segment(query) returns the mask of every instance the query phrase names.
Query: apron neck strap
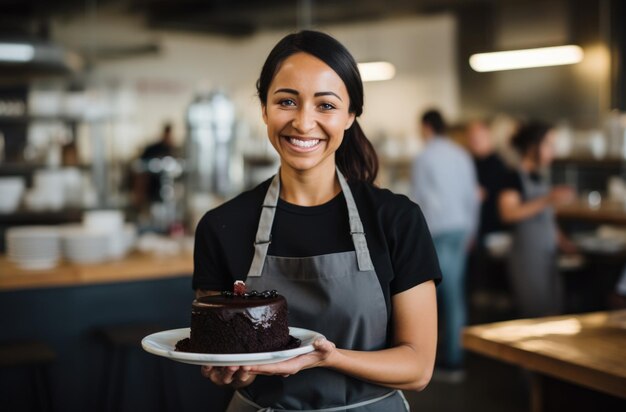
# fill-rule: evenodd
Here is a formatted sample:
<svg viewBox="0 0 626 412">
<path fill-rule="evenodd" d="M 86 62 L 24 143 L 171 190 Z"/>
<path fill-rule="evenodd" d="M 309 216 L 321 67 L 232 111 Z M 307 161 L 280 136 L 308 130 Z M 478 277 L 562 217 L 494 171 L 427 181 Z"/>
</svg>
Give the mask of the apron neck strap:
<svg viewBox="0 0 626 412">
<path fill-rule="evenodd" d="M 349 218 L 350 230 L 357 257 L 359 271 L 366 271 L 374 269 L 367 244 L 364 230 L 356 204 L 348 184 L 345 178 L 337 167 L 337 172 L 338 180 L 342 189 L 347 205 Z"/>
<path fill-rule="evenodd" d="M 268 189 L 262 205 L 261 214 L 254 244 L 255 251 L 252 263 L 247 276 L 250 277 L 257 277 L 261 276 L 262 271 L 269 246 L 271 242 L 271 230 L 280 193 L 280 173 L 276 173 Z M 353 241 L 357 258 L 359 271 L 366 271 L 374 269 L 365 237 L 363 226 L 351 191 L 343 174 L 336 168 L 338 180 L 346 200 L 348 211 L 351 236 Z"/>
</svg>

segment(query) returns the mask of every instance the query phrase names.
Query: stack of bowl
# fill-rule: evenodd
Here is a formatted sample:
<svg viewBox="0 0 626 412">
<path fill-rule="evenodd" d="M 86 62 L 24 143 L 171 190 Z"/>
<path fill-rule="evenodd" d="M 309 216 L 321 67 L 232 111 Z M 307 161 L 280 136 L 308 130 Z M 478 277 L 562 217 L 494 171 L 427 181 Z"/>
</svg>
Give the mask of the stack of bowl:
<svg viewBox="0 0 626 412">
<path fill-rule="evenodd" d="M 86 212 L 83 216 L 83 225 L 86 230 L 105 234 L 108 239 L 107 254 L 108 258 L 115 259 L 119 259 L 126 255 L 134 243 L 136 235 L 136 226 L 132 224 L 124 223 L 124 215 L 122 211 L 118 210 L 95 210 Z"/>
<path fill-rule="evenodd" d="M 61 231 L 63 242 L 63 251 L 65 258 L 71 262 L 83 264 L 96 263 L 102 262 L 107 260 L 109 256 L 108 252 L 109 238 L 106 232 L 90 230 L 81 225 L 66 225 L 62 227 Z"/>
<path fill-rule="evenodd" d="M 36 226 L 24 226 L 9 228 L 6 233 L 8 259 L 16 264 L 19 268 L 30 270 L 43 270 L 52 268 L 56 266 L 61 256 L 60 239 L 59 232 L 56 227 Z"/>
</svg>

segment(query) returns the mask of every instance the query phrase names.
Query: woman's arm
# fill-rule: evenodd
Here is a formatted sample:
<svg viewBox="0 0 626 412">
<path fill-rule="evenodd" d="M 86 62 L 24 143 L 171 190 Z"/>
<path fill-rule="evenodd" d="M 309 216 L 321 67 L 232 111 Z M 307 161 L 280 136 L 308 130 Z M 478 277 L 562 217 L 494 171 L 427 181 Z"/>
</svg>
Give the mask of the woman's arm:
<svg viewBox="0 0 626 412">
<path fill-rule="evenodd" d="M 570 186 L 555 186 L 548 194 L 529 201 L 523 202 L 519 191 L 511 189 L 503 190 L 500 194 L 498 201 L 498 207 L 501 218 L 505 223 L 515 223 L 534 216 L 542 211 L 549 206 L 558 206 L 566 204 L 572 201 L 575 197 L 575 193 Z"/>
<path fill-rule="evenodd" d="M 434 365 L 437 339 L 437 311 L 435 286 L 433 281 L 428 281 L 392 297 L 393 347 L 388 349 L 368 352 L 336 349 L 333 343 L 323 340 L 315 342 L 316 351 L 279 363 L 251 367 L 249 371 L 252 374 L 276 375 L 287 376 L 312 367 L 327 367 L 366 381 L 391 388 L 420 391 L 426 387 L 431 378 Z"/>
<path fill-rule="evenodd" d="M 498 203 L 498 208 L 502 221 L 506 223 L 514 223 L 525 220 L 538 214 L 550 205 L 550 195 L 541 196 L 529 201 L 523 202 L 519 191 L 511 189 L 507 189 L 502 191 L 499 196 Z"/>
</svg>

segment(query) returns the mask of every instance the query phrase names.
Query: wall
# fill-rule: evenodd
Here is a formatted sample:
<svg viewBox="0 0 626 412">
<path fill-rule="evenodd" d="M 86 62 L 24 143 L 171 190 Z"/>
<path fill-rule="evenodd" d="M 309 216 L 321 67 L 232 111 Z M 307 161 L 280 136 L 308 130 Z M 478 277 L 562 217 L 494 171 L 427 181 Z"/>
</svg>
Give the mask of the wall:
<svg viewBox="0 0 626 412">
<path fill-rule="evenodd" d="M 548 1 L 509 2 L 470 5 L 458 10 L 459 34 L 459 54 L 458 65 L 461 85 L 461 110 L 464 118 L 492 115 L 501 111 L 523 117 L 534 117 L 556 122 L 565 119 L 577 128 L 593 128 L 601 126 L 604 116 L 610 107 L 609 78 L 609 57 L 607 43 L 607 19 L 600 0 L 546 0 Z M 584 48 L 585 56 L 582 62 L 575 65 L 481 73 L 474 72 L 469 66 L 468 59 L 471 54 L 480 52 L 550 46 L 564 44 L 577 44 Z"/>
<path fill-rule="evenodd" d="M 161 44 L 161 53 L 99 62 L 89 74 L 89 82 L 124 91 L 132 97 L 126 100 L 126 122 L 113 133 L 119 155 L 126 157 L 133 155 L 140 146 L 157 135 L 164 119 L 173 121 L 179 140 L 184 134 L 184 112 L 196 90 L 221 88 L 235 100 L 240 117 L 252 136 L 264 139 L 265 134 L 255 93 L 254 85 L 263 62 L 270 49 L 286 32 L 263 32 L 245 39 L 235 39 L 211 35 L 197 35 L 181 33 L 147 31 L 139 19 L 119 14 L 100 14 L 95 19 L 81 18 L 70 21 L 57 21 L 53 32 L 57 40 L 71 47 L 92 50 L 111 45 L 126 45 L 155 41 Z M 383 136 L 408 138 L 416 133 L 416 115 L 424 109 L 433 106 L 440 107 L 450 118 L 457 118 L 459 111 L 459 94 L 455 68 L 455 19 L 450 15 L 440 14 L 427 17 L 415 17 L 385 21 L 324 27 L 320 28 L 335 36 L 347 46 L 358 61 L 387 60 L 396 65 L 397 77 L 390 81 L 365 84 L 365 111 L 360 123 L 373 140 Z"/>
</svg>

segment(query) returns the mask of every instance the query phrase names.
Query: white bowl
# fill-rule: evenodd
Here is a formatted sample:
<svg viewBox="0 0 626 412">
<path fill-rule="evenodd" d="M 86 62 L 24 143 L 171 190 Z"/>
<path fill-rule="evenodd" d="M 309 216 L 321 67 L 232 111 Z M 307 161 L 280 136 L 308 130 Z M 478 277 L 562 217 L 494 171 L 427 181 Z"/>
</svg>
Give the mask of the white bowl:
<svg viewBox="0 0 626 412">
<path fill-rule="evenodd" d="M 25 188 L 25 179 L 21 177 L 4 177 L 0 179 L 0 213 L 12 213 L 18 208 Z"/>
<path fill-rule="evenodd" d="M 90 229 L 96 230 L 113 231 L 122 230 L 124 223 L 124 215 L 122 211 L 118 210 L 94 210 L 83 213 L 83 225 Z"/>
</svg>

